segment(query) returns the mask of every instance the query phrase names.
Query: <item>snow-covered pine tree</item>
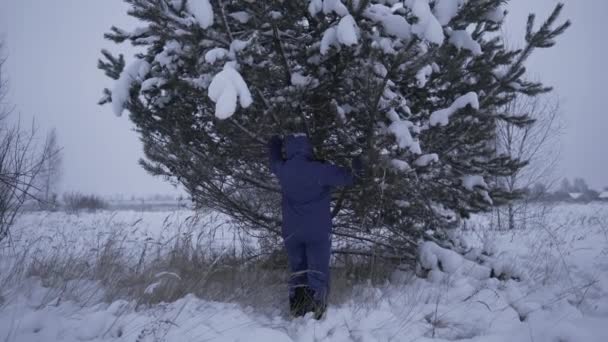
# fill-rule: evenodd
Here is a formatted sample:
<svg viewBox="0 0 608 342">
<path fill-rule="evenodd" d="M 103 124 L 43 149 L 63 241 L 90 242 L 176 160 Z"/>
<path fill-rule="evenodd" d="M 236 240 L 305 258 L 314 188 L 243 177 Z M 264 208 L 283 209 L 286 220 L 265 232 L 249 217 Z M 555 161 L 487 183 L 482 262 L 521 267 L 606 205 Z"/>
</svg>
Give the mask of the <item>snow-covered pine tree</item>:
<svg viewBox="0 0 608 342">
<path fill-rule="evenodd" d="M 443 230 L 463 217 L 513 199 L 514 195 L 491 181 L 498 176 L 507 176 L 525 165 L 525 161 L 497 154 L 494 148 L 496 121 L 505 119 L 523 126 L 534 123 L 526 114 L 499 112 L 518 93 L 534 96 L 551 90 L 538 83 L 526 80 L 525 61 L 536 48 L 549 48 L 570 23 L 557 24 L 561 3 L 537 30 L 533 14 L 529 17 L 525 48 L 510 51 L 499 38 L 508 0 L 284 0 L 264 1 L 242 0 L 124 0 L 132 6 L 128 14 L 142 22 L 140 28 L 130 32 L 114 27 L 105 37 L 119 43 L 128 41 L 142 51 L 129 63 L 105 50 L 98 66 L 116 83 L 112 90 L 106 89 L 101 104 L 111 103 L 117 116 L 127 109 L 143 141 L 146 159 L 140 163 L 151 173 L 183 185 L 196 203 L 224 212 L 248 229 L 264 229 L 274 235 L 280 228 L 279 191 L 267 166 L 266 141 L 271 135 L 302 131 L 311 137 L 318 158 L 345 165 L 356 155 L 364 154 L 367 164 L 365 177 L 356 188 L 335 194 L 335 238 L 340 240 L 341 252 L 373 253 L 403 259 L 414 258 L 416 245 L 422 239 L 443 240 Z"/>
</svg>

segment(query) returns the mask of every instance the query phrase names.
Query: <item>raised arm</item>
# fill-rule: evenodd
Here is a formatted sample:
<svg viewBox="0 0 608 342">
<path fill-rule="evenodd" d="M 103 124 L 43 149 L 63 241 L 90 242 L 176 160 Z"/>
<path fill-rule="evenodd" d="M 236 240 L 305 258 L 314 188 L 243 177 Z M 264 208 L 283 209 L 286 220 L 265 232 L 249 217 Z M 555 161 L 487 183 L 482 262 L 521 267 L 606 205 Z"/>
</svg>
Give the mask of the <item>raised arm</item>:
<svg viewBox="0 0 608 342">
<path fill-rule="evenodd" d="M 343 167 L 336 166 L 331 164 L 323 164 L 321 171 L 321 177 L 323 185 L 336 187 L 339 186 L 349 186 L 354 183 L 354 179 L 353 174 L 350 169 Z"/>
<path fill-rule="evenodd" d="M 282 157 L 282 153 L 281 153 L 283 142 L 280 137 L 275 135 L 270 140 L 268 143 L 268 148 L 270 168 L 272 172 L 276 175 L 278 175 L 279 169 L 283 165 L 284 161 Z"/>
<path fill-rule="evenodd" d="M 359 156 L 353 160 L 352 165 L 352 170 L 344 167 L 341 167 L 330 164 L 323 164 L 322 169 L 322 177 L 324 185 L 331 186 L 352 186 L 357 179 L 358 178 L 362 177 L 362 172 L 363 166 L 361 158 Z"/>
</svg>

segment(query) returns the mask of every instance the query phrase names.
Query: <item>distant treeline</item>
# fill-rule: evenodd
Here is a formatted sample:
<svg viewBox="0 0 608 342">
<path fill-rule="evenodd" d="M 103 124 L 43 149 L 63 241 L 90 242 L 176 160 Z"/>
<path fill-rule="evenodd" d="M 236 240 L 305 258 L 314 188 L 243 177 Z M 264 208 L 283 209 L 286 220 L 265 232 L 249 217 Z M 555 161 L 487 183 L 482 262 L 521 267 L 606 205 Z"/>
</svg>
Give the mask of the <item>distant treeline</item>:
<svg viewBox="0 0 608 342">
<path fill-rule="evenodd" d="M 586 203 L 594 201 L 603 201 L 608 202 L 608 187 L 606 187 L 602 190 L 597 190 L 590 188 L 584 179 L 580 178 L 576 178 L 572 182 L 565 177 L 558 188 L 552 191 L 544 184 L 537 184 L 527 191 L 528 194 L 527 199 L 532 201 L 567 202 Z"/>
</svg>

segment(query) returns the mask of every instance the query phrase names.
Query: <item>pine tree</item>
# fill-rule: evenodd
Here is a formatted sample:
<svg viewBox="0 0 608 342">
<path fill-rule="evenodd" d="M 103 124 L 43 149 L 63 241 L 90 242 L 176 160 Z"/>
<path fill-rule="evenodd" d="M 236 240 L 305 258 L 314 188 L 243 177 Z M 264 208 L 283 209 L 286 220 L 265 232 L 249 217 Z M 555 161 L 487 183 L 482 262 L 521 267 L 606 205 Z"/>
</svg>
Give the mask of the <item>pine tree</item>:
<svg viewBox="0 0 608 342">
<path fill-rule="evenodd" d="M 365 175 L 355 188 L 337 192 L 334 204 L 335 236 L 344 252 L 373 253 L 403 259 L 414 258 L 416 246 L 421 239 L 444 241 L 444 229 L 455 225 L 459 219 L 511 200 L 522 194 L 504 189 L 494 179 L 512 174 L 527 164 L 495 150 L 496 125 L 501 119 L 522 127 L 534 123 L 527 114 L 501 112 L 501 108 L 518 94 L 536 96 L 552 89 L 526 79 L 525 61 L 535 49 L 553 47 L 556 37 L 565 31 L 570 23 L 556 24 L 563 6 L 559 4 L 545 22 L 536 30 L 534 14 L 529 17 L 524 49 L 508 50 L 500 36 L 507 0 L 299 0 L 281 1 L 223 0 L 125 0 L 131 7 L 129 14 L 141 21 L 142 27 L 130 33 L 114 26 L 105 37 L 118 43 L 128 41 L 142 50 L 128 66 L 123 56 L 116 57 L 106 50 L 98 66 L 117 83 L 113 90 L 105 89 L 101 104 L 111 103 L 116 115 L 127 109 L 142 139 L 146 158 L 140 164 L 151 173 L 183 185 L 197 204 L 225 212 L 247 229 L 262 229 L 275 235 L 280 228 L 279 189 L 268 170 L 265 144 L 270 135 L 306 132 L 311 138 L 318 158 L 346 166 L 353 157 L 362 154 L 367 164 Z"/>
</svg>

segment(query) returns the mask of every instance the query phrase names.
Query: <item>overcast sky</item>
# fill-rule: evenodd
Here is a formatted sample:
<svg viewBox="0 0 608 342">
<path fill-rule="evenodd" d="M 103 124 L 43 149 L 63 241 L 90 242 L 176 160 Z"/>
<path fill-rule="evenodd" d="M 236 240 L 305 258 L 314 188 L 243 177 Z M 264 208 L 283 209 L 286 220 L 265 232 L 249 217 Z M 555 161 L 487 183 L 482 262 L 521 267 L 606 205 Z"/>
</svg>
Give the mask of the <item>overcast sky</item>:
<svg viewBox="0 0 608 342">
<path fill-rule="evenodd" d="M 137 25 L 126 16 L 126 6 L 121 0 L 0 0 L 0 31 L 4 37 L 9 57 L 6 67 L 10 82 L 10 99 L 24 120 L 30 120 L 34 115 L 41 130 L 57 129 L 59 141 L 64 148 L 64 174 L 62 191 L 74 190 L 108 195 L 120 193 L 142 195 L 157 193 L 173 193 L 177 191 L 161 180 L 147 175 L 136 162 L 142 155 L 141 144 L 127 116 L 118 118 L 113 115 L 110 106 L 97 106 L 102 90 L 110 82 L 96 66 L 101 47 L 116 50 L 114 45 L 103 40 L 103 35 L 112 25 L 127 28 Z M 530 71 L 555 89 L 562 102 L 565 133 L 561 140 L 562 156 L 560 174 L 570 177 L 583 177 L 596 188 L 608 186 L 608 119 L 606 85 L 608 78 L 608 19 L 608 0 L 565 0 L 566 6 L 564 17 L 573 20 L 573 27 L 561 37 L 556 48 L 537 52 L 528 64 Z M 546 17 L 557 1 L 553 0 L 511 0 L 507 28 L 513 42 L 521 41 L 528 12 L 536 12 L 540 20 Z"/>
</svg>

